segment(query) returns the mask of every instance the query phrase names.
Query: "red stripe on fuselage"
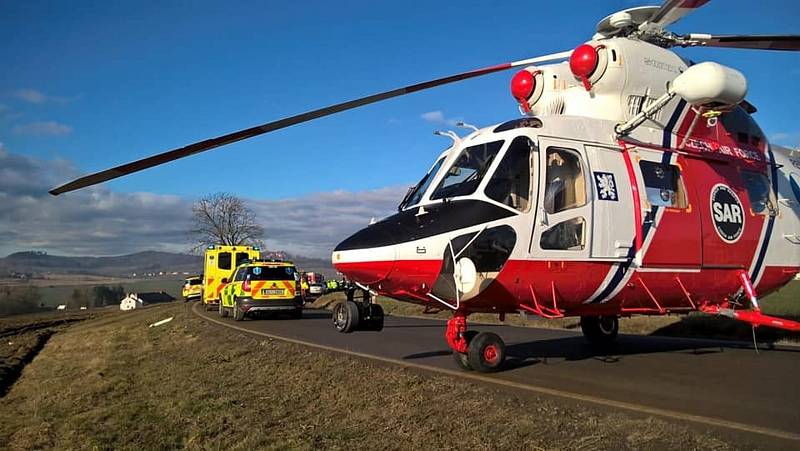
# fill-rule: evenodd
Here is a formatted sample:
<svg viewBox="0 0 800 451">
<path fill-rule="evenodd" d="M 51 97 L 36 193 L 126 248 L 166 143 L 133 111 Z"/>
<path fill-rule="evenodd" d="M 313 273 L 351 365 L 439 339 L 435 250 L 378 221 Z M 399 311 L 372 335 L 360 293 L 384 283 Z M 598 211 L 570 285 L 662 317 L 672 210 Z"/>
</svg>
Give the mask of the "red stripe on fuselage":
<svg viewBox="0 0 800 451">
<path fill-rule="evenodd" d="M 563 311 L 567 316 L 638 313 L 658 314 L 660 310 L 687 311 L 703 303 L 720 304 L 739 288 L 738 269 L 706 268 L 694 271 L 636 270 L 623 289 L 613 298 L 604 304 L 583 304 L 601 285 L 613 262 L 509 260 L 497 277 L 476 297 L 462 301 L 462 308 L 470 312 L 510 313 L 520 310 L 520 304 L 533 307 L 535 302 L 549 308 L 555 307 Z M 441 260 L 402 260 L 394 261 L 338 263 L 335 268 L 353 280 L 365 284 L 365 280 L 374 279 L 376 274 L 385 273 L 387 267 L 393 268 L 379 282 L 368 285 L 378 293 L 404 301 L 441 306 L 438 302 L 427 296 L 441 269 Z M 800 269 L 795 267 L 767 267 L 759 289 L 759 296 L 786 284 Z M 366 274 L 368 279 L 358 279 L 360 274 Z"/>
</svg>

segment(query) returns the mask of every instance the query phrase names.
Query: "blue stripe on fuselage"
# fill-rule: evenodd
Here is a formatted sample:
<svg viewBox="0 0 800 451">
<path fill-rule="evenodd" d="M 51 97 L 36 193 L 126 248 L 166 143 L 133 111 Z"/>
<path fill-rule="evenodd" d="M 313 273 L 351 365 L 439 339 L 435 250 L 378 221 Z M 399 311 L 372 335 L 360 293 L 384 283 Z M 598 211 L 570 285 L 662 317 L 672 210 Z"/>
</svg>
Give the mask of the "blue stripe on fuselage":
<svg viewBox="0 0 800 451">
<path fill-rule="evenodd" d="M 601 301 L 616 290 L 617 287 L 624 277 L 633 261 L 635 254 L 635 248 L 632 246 L 626 255 L 627 261 L 618 265 L 615 274 L 603 290 L 589 302 L 596 303 Z M 662 141 L 662 147 L 670 150 L 672 142 L 672 132 L 687 104 L 684 99 L 680 99 L 664 129 Z M 642 224 L 642 242 L 644 243 L 648 235 L 655 220 L 658 210 L 658 206 L 653 206 L 651 210 L 652 222 L 646 222 Z M 671 160 L 671 152 L 665 151 L 662 157 L 662 164 L 669 164 Z"/>
<path fill-rule="evenodd" d="M 766 255 L 776 216 L 770 215 L 768 221 L 765 236 L 764 234 L 763 242 L 750 278 L 751 281 L 755 281 L 759 275 Z M 775 165 L 774 156 L 769 145 L 767 151 L 769 159 L 769 164 L 771 168 L 771 180 L 773 192 L 777 194 L 778 190 L 777 183 L 777 166 Z"/>
</svg>

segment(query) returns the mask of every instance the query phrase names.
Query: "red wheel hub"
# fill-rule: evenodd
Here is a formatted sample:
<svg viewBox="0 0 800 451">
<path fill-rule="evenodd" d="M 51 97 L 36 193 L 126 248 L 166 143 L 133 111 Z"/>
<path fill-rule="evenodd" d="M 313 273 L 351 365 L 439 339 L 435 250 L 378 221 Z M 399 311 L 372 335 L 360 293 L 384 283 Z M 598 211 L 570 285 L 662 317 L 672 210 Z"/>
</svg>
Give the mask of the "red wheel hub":
<svg viewBox="0 0 800 451">
<path fill-rule="evenodd" d="M 487 346 L 484 350 L 483 354 L 484 356 L 484 360 L 488 363 L 493 364 L 497 361 L 499 357 L 499 353 L 497 347 L 493 344 Z"/>
</svg>

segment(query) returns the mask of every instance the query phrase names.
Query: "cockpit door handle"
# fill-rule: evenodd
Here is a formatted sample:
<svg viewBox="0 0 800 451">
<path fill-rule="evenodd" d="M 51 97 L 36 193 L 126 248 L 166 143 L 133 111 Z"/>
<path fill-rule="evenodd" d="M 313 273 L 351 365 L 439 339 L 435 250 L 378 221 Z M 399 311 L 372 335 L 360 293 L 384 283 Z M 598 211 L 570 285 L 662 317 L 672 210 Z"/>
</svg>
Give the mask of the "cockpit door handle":
<svg viewBox="0 0 800 451">
<path fill-rule="evenodd" d="M 539 224 L 541 226 L 548 226 L 549 224 L 546 211 L 544 208 L 540 208 L 539 213 L 540 217 Z"/>
</svg>

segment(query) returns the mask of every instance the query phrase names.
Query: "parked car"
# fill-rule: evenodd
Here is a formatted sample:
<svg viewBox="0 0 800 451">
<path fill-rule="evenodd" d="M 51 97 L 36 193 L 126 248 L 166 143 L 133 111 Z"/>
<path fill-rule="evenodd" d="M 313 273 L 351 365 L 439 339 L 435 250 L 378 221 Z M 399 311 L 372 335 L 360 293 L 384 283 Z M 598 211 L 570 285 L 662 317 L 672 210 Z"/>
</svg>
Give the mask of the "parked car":
<svg viewBox="0 0 800 451">
<path fill-rule="evenodd" d="M 185 301 L 196 299 L 197 300 L 201 299 L 202 293 L 202 277 L 196 276 L 192 276 L 185 279 L 182 289 L 182 295 Z"/>
<path fill-rule="evenodd" d="M 308 292 L 311 296 L 316 297 L 320 296 L 326 293 L 326 288 L 324 284 L 320 283 L 313 283 L 309 285 L 309 289 Z"/>
</svg>

